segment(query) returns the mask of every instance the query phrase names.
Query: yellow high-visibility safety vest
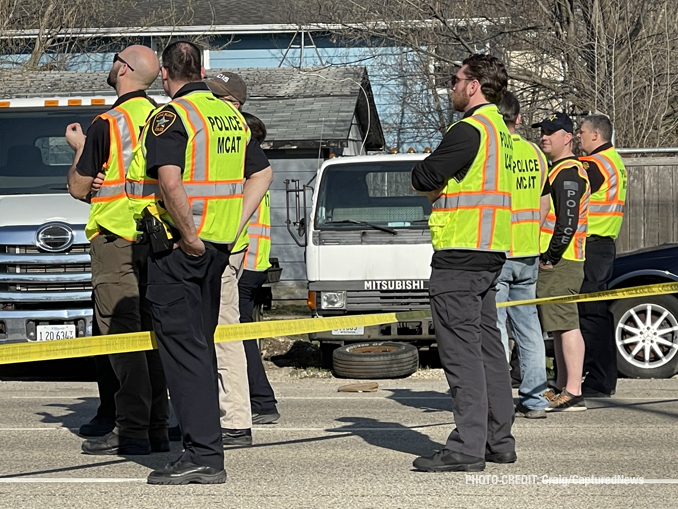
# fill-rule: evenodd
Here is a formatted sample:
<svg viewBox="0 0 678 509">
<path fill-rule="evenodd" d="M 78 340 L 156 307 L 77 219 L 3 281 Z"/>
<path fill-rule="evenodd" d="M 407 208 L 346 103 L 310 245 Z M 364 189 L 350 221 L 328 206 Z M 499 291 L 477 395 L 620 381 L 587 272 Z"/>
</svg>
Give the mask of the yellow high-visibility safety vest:
<svg viewBox="0 0 678 509">
<path fill-rule="evenodd" d="M 241 233 L 233 248 L 232 252 L 236 253 L 246 249 L 244 260 L 243 269 L 248 270 L 262 272 L 266 271 L 271 265 L 269 259 L 271 247 L 270 206 L 270 191 L 267 191 L 264 197 Z"/>
<path fill-rule="evenodd" d="M 110 140 L 109 157 L 101 171 L 106 175 L 104 181 L 100 189 L 92 195 L 89 219 L 85 229 L 89 240 L 95 237 L 103 228 L 127 240 L 134 241 L 137 235 L 136 222 L 130 210 L 125 190 L 126 171 L 130 166 L 133 156 L 133 151 L 138 143 L 140 126 L 142 126 L 155 107 L 146 97 L 136 97 L 126 101 L 120 105 L 96 117 L 108 120 Z"/>
<path fill-rule="evenodd" d="M 544 155 L 537 145 L 526 140 L 517 134 L 513 134 L 513 179 L 511 195 L 512 225 L 512 239 L 511 258 L 539 256 L 540 216 L 540 200 L 542 191 L 548 175 L 548 165 Z"/>
<path fill-rule="evenodd" d="M 627 189 L 627 173 L 622 159 L 613 146 L 595 154 L 579 158 L 586 168 L 586 162 L 592 161 L 596 163 L 604 178 L 604 182 L 600 189 L 591 195 L 589 208 L 588 231 L 589 236 L 594 235 L 616 239 L 622 226 Z"/>
<path fill-rule="evenodd" d="M 474 127 L 480 133 L 480 143 L 478 153 L 464 178 L 459 182 L 452 178 L 448 180 L 440 196 L 433 205 L 429 223 L 434 251 L 452 249 L 509 252 L 511 247 L 511 175 L 513 148 L 512 138 L 496 105 L 486 105 L 479 108 L 470 116 L 461 120 Z"/>
<path fill-rule="evenodd" d="M 238 110 L 230 104 L 214 97 L 211 92 L 199 90 L 175 99 L 169 103 L 174 108 L 188 135 L 185 164 L 182 179 L 191 206 L 197 234 L 200 238 L 211 242 L 228 244 L 235 241 L 241 215 L 244 180 L 244 163 L 246 146 L 250 138 L 250 132 L 244 119 Z M 152 131 L 155 116 L 153 116 L 142 132 L 142 138 L 127 176 L 126 189 L 135 217 L 140 217 L 146 206 L 161 199 L 158 182 L 146 174 L 146 153 L 145 144 L 147 137 L 155 135 Z M 173 220 L 165 210 L 160 207 L 162 219 L 173 225 Z M 165 112 L 168 123 L 175 121 L 172 112 Z"/>
<path fill-rule="evenodd" d="M 563 258 L 574 261 L 585 261 L 585 248 L 587 232 L 588 214 L 590 195 L 590 186 L 587 174 L 581 162 L 574 159 L 568 159 L 556 165 L 549 172 L 548 180 L 551 185 L 559 173 L 565 168 L 576 167 L 581 178 L 585 180 L 586 190 L 579 203 L 578 222 L 577 229 L 573 234 L 571 242 L 563 255 Z M 550 210 L 544 223 L 541 229 L 540 240 L 540 252 L 543 253 L 547 251 L 554 233 L 556 218 L 553 200 L 551 196 L 550 203 Z"/>
</svg>

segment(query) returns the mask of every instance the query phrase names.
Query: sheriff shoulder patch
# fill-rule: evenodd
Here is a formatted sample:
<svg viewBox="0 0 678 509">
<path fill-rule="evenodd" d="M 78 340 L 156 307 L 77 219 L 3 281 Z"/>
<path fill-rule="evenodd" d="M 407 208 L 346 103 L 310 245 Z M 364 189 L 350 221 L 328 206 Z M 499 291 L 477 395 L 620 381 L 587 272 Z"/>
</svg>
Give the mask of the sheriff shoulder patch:
<svg viewBox="0 0 678 509">
<path fill-rule="evenodd" d="M 590 166 L 588 162 L 582 162 L 582 164 L 585 170 L 588 170 Z"/>
<path fill-rule="evenodd" d="M 159 136 L 163 134 L 174 122 L 177 116 L 174 112 L 168 111 L 161 111 L 154 117 L 152 127 L 152 131 L 155 136 Z"/>
</svg>

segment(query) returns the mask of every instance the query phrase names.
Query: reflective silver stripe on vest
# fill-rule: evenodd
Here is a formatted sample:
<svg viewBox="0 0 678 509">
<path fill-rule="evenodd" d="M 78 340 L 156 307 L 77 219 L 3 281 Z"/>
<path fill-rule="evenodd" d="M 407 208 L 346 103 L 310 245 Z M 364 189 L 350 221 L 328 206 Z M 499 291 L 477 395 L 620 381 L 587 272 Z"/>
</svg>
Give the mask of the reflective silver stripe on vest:
<svg viewBox="0 0 678 509">
<path fill-rule="evenodd" d="M 485 173 L 486 177 L 483 189 L 487 191 L 496 191 L 498 187 L 497 176 L 497 157 L 499 153 L 499 144 L 493 123 L 487 118 L 482 115 L 482 113 L 478 113 L 477 115 L 472 115 L 472 118 L 480 123 L 485 127 L 488 136 L 487 141 L 489 147 L 487 151 L 488 156 L 485 165 L 486 170 Z M 484 150 L 486 147 L 480 147 L 480 150 Z"/>
<path fill-rule="evenodd" d="M 160 199 L 160 189 L 158 183 L 127 181 L 125 185 L 125 190 L 128 195 L 137 198 L 151 199 L 156 198 Z"/>
<path fill-rule="evenodd" d="M 121 152 L 123 167 L 123 177 L 127 177 L 127 172 L 133 158 L 132 139 L 132 131 L 128 125 L 126 116 L 120 111 L 113 109 L 105 113 L 115 119 L 115 123 L 121 142 Z M 125 184 L 107 185 L 104 180 L 104 183 L 98 191 L 91 196 L 94 198 L 103 198 L 116 196 L 125 192 Z M 117 178 L 118 168 L 115 168 Z"/>
<path fill-rule="evenodd" d="M 593 154 L 590 158 L 595 160 L 607 173 L 607 180 L 609 183 L 609 192 L 613 198 L 617 196 L 617 192 L 618 182 L 617 173 L 615 169 L 606 158 L 599 154 Z M 607 196 L 604 198 L 607 199 Z"/>
<path fill-rule="evenodd" d="M 607 204 L 603 205 L 597 204 L 593 204 L 589 206 L 589 212 L 600 213 L 612 213 L 616 212 L 623 213 L 624 205 L 618 204 Z"/>
<path fill-rule="evenodd" d="M 237 197 L 243 194 L 244 183 L 235 183 L 229 184 L 208 182 L 204 184 L 184 184 L 183 186 L 187 194 L 191 198 L 212 198 L 217 197 L 222 198 Z M 160 197 L 160 188 L 158 183 L 138 182 L 127 181 L 125 187 L 128 195 L 146 198 Z"/>
<path fill-rule="evenodd" d="M 261 238 L 257 238 L 255 243 L 249 242 L 247 253 L 246 267 L 250 270 L 254 270 L 256 266 L 258 257 Z M 270 238 L 271 233 L 270 231 L 270 227 L 266 226 L 252 226 L 251 223 L 248 227 L 248 235 L 256 235 L 262 237 L 266 237 Z"/>
<path fill-rule="evenodd" d="M 122 156 L 124 168 L 124 175 L 126 178 L 128 169 L 131 164 L 133 156 L 133 131 L 128 124 L 126 116 L 121 112 L 115 109 L 108 111 L 108 114 L 116 118 L 116 122 L 120 136 L 122 147 Z"/>
<path fill-rule="evenodd" d="M 543 227 L 543 229 L 549 230 L 553 231 L 555 228 L 555 221 L 549 220 L 548 219 L 544 222 Z"/>
<path fill-rule="evenodd" d="M 124 194 L 125 190 L 125 184 L 117 184 L 115 185 L 102 186 L 95 195 L 92 196 L 95 198 L 101 198 L 112 197 L 120 194 Z"/>
<path fill-rule="evenodd" d="M 205 181 L 207 173 L 207 152 L 209 149 L 207 141 L 207 127 L 204 123 L 202 118 L 198 111 L 195 107 L 192 102 L 183 97 L 174 100 L 173 102 L 185 108 L 187 112 L 190 121 L 196 129 L 193 138 L 193 143 L 195 147 L 195 157 L 193 163 L 193 181 Z M 187 132 L 191 132 L 194 129 L 190 126 L 184 126 Z"/>
<path fill-rule="evenodd" d="M 453 209 L 461 207 L 479 207 L 483 206 L 510 207 L 510 194 L 482 193 L 475 193 L 473 194 L 447 195 L 439 197 L 433 205 L 433 209 Z"/>
<path fill-rule="evenodd" d="M 478 249 L 485 250 L 490 250 L 492 241 L 493 227 L 495 219 L 496 210 L 485 208 L 481 210 L 481 218 L 480 222 L 481 226 L 481 235 Z"/>
<path fill-rule="evenodd" d="M 513 212 L 511 216 L 511 220 L 513 223 L 525 221 L 540 221 L 540 211 L 521 211 L 519 212 Z"/>
</svg>

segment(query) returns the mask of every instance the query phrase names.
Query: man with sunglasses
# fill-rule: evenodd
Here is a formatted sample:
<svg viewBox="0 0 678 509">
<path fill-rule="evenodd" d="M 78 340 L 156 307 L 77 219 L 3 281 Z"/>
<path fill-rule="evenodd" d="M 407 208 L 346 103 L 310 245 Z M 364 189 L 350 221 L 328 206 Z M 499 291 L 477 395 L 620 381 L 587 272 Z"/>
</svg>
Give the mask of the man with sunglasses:
<svg viewBox="0 0 678 509">
<path fill-rule="evenodd" d="M 430 302 L 441 362 L 451 389 L 456 428 L 449 436 L 443 450 L 431 456 L 417 458 L 413 464 L 416 469 L 435 472 L 454 471 L 483 471 L 486 462 L 511 463 L 516 461 L 515 441 L 511 433 L 514 415 L 509 369 L 497 324 L 496 283 L 511 247 L 511 193 L 513 145 L 512 138 L 497 107 L 506 91 L 508 79 L 504 65 L 495 56 L 475 54 L 466 59 L 452 80 L 450 94 L 454 109 L 464 113 L 461 120 L 451 126 L 434 152 L 415 166 L 412 172 L 412 187 L 428 196 L 433 205 L 429 223 L 434 251 L 430 281 Z"/>
<path fill-rule="evenodd" d="M 135 45 L 127 48 L 114 56 L 107 83 L 116 90 L 118 98 L 111 109 L 94 120 L 85 137 L 78 123 L 67 126 L 66 139 L 75 152 L 74 163 L 68 174 L 69 193 L 78 200 L 91 196 L 91 207 L 86 232 L 91 243 L 93 297 L 96 331 L 100 334 L 117 334 L 151 330 L 150 309 L 145 298 L 146 280 L 146 245 L 137 242 L 137 228 L 124 188 L 124 180 L 140 130 L 155 107 L 144 91 L 155 81 L 159 71 L 158 58 L 149 47 Z M 82 428 L 84 435 L 105 435 L 101 438 L 86 440 L 82 446 L 84 454 L 145 454 L 169 451 L 167 428 L 169 413 L 166 384 L 158 351 L 148 351 L 108 355 L 115 379 L 109 375 L 105 359 L 97 362 L 102 407 L 115 407 L 115 429 L 99 416 Z M 114 393 L 114 405 L 107 400 Z"/>
</svg>

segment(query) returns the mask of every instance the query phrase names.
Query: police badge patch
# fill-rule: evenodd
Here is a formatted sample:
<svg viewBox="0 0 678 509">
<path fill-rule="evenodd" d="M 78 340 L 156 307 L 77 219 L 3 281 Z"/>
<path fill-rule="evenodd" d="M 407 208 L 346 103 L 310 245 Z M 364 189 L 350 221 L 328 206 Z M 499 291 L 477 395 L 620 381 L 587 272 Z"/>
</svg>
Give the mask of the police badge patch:
<svg viewBox="0 0 678 509">
<path fill-rule="evenodd" d="M 152 131 L 155 136 L 159 136 L 165 132 L 174 122 L 177 116 L 174 112 L 168 111 L 162 111 L 157 114 L 153 120 Z"/>
</svg>

